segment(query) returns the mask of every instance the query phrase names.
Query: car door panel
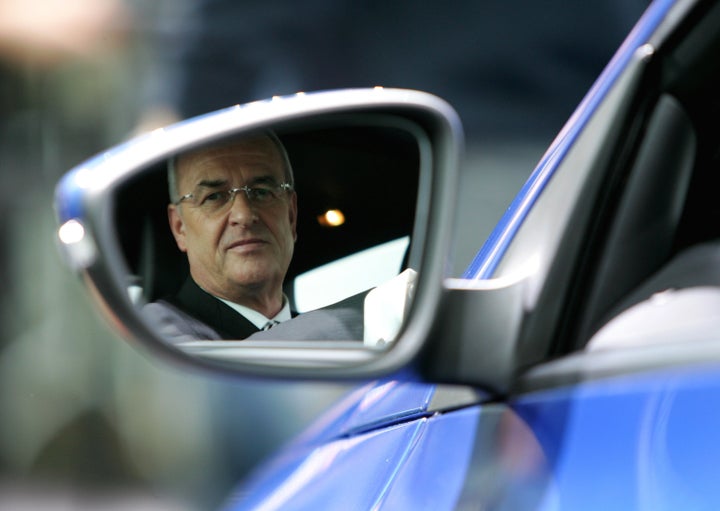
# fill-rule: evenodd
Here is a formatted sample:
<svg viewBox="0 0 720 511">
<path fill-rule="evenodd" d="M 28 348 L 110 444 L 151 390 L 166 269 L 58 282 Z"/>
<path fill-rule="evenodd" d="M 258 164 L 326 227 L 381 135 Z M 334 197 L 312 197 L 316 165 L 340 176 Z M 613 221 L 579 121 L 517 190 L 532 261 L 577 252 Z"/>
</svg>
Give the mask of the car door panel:
<svg viewBox="0 0 720 511">
<path fill-rule="evenodd" d="M 513 408 L 529 425 L 541 446 L 552 472 L 554 498 L 545 501 L 543 509 L 648 509 L 659 510 L 682 509 L 717 509 L 720 499 L 714 463 L 720 449 L 718 434 L 720 422 L 720 380 L 716 367 L 674 369 L 599 380 L 536 393 L 514 401 Z"/>
</svg>

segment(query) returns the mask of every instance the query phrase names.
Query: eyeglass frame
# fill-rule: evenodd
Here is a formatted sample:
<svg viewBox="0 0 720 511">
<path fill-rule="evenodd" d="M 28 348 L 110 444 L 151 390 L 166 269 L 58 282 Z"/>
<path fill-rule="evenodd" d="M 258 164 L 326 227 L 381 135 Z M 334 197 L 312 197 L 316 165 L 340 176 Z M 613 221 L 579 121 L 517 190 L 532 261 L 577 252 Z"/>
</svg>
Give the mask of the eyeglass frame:
<svg viewBox="0 0 720 511">
<path fill-rule="evenodd" d="M 220 191 L 230 194 L 229 198 L 223 206 L 233 203 L 236 195 L 242 190 L 245 194 L 247 199 L 250 204 L 256 205 L 259 204 L 250 197 L 250 192 L 261 187 L 245 185 L 241 187 L 235 187 Z M 273 184 L 273 188 L 279 189 L 284 192 L 290 192 L 294 190 L 294 188 L 292 184 L 288 182 L 277 184 Z M 195 197 L 195 192 L 191 192 L 180 197 L 175 201 L 171 205 L 178 206 L 187 200 Z M 203 204 L 197 204 L 189 203 L 194 207 L 201 208 Z M 219 212 L 222 208 L 222 205 L 218 210 Z"/>
</svg>

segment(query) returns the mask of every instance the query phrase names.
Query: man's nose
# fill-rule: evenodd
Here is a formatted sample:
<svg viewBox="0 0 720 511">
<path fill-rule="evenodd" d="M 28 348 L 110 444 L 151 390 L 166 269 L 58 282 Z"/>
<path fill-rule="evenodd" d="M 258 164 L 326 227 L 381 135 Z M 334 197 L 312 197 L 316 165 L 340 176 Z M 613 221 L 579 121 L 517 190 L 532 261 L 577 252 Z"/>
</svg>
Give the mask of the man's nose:
<svg viewBox="0 0 720 511">
<path fill-rule="evenodd" d="M 256 210 L 248 198 L 244 190 L 237 190 L 230 199 L 230 203 L 229 218 L 232 223 L 242 223 L 255 222 L 258 218 Z"/>
</svg>

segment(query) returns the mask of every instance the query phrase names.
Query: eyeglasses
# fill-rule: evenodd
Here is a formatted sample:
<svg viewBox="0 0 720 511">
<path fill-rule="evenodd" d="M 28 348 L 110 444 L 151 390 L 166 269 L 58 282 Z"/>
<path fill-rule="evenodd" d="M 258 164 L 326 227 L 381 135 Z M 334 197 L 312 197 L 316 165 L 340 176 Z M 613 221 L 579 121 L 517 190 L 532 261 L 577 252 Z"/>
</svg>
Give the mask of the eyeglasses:
<svg viewBox="0 0 720 511">
<path fill-rule="evenodd" d="M 210 189 L 197 193 L 191 193 L 183 195 L 176 201 L 172 204 L 177 205 L 183 202 L 188 201 L 191 206 L 199 208 L 205 214 L 212 214 L 221 212 L 231 205 L 234 201 L 235 195 L 240 192 L 244 192 L 249 203 L 255 207 L 267 207 L 277 202 L 283 193 L 293 190 L 292 184 L 287 183 L 277 184 L 257 184 L 253 186 L 245 186 L 236 188 L 218 189 Z"/>
</svg>

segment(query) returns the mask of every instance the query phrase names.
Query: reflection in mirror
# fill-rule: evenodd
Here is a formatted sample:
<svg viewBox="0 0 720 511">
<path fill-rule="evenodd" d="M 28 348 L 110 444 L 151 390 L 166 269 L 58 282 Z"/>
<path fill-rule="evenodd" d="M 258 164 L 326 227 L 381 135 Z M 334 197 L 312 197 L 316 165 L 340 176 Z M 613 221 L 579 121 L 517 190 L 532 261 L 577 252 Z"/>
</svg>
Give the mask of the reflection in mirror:
<svg viewBox="0 0 720 511">
<path fill-rule="evenodd" d="M 376 348 L 392 340 L 401 327 L 414 282 L 412 239 L 419 185 L 422 143 L 416 134 L 394 126 L 349 125 L 270 130 L 224 140 L 188 150 L 136 175 L 115 195 L 115 223 L 128 270 L 128 289 L 146 320 L 168 342 L 200 355 L 239 343 L 209 341 L 270 340 L 319 340 L 352 341 Z M 264 332 L 266 323 L 281 322 Z"/>
</svg>

